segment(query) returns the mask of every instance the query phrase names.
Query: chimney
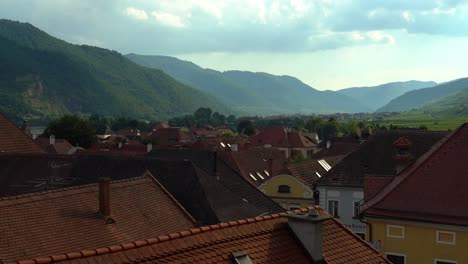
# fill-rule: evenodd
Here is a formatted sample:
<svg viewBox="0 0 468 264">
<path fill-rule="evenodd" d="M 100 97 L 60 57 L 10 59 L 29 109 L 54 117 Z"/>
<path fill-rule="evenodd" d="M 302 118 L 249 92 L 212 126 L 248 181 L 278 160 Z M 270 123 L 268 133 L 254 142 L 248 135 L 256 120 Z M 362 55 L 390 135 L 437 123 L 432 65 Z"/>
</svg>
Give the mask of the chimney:
<svg viewBox="0 0 468 264">
<path fill-rule="evenodd" d="M 100 178 L 99 181 L 99 213 L 104 217 L 107 224 L 114 223 L 114 221 L 110 215 L 110 178 Z"/>
<path fill-rule="evenodd" d="M 147 146 L 147 153 L 151 152 L 152 150 L 152 146 L 153 148 L 152 143 L 148 143 Z"/>
<path fill-rule="evenodd" d="M 413 157 L 410 151 L 410 150 L 412 146 L 413 145 L 411 141 L 405 137 L 402 137 L 393 142 L 394 152 L 395 170 L 395 174 L 397 175 L 413 162 Z"/>
<path fill-rule="evenodd" d="M 326 143 L 326 147 L 328 150 L 331 146 L 331 141 L 329 140 L 328 139 Z"/>
<path fill-rule="evenodd" d="M 31 130 L 31 129 L 27 120 L 23 120 L 23 124 L 21 128 L 22 131 L 27 135 L 31 137 L 32 137 Z"/>
<path fill-rule="evenodd" d="M 122 141 L 121 143 L 120 141 L 118 144 L 118 149 L 122 149 L 123 145 Z"/>
<path fill-rule="evenodd" d="M 238 150 L 238 144 L 231 144 L 231 151 L 233 152 L 237 152 Z"/>
<path fill-rule="evenodd" d="M 308 213 L 303 215 L 299 214 L 295 214 L 285 215 L 286 218 L 288 218 L 288 224 L 290 228 L 297 238 L 301 243 L 312 259 L 314 263 L 324 261 L 322 251 L 323 253 L 323 222 L 326 220 L 331 218 L 330 216 L 320 215 L 317 210 L 312 208 Z"/>
<path fill-rule="evenodd" d="M 50 145 L 54 145 L 55 143 L 55 136 L 54 135 L 50 135 L 49 139 L 49 143 Z"/>
</svg>

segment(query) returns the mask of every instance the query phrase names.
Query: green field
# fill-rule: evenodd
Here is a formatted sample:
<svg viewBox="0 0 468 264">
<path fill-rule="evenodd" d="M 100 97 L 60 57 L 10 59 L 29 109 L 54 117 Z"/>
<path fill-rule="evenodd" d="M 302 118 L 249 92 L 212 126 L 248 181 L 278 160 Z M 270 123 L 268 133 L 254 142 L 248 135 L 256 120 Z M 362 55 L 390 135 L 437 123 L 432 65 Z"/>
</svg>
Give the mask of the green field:
<svg viewBox="0 0 468 264">
<path fill-rule="evenodd" d="M 401 127 L 409 127 L 418 128 L 422 126 L 426 126 L 430 130 L 452 130 L 458 127 L 462 124 L 468 121 L 468 116 L 460 117 L 436 117 L 421 113 L 422 112 L 408 112 L 395 116 L 386 118 L 379 124 L 388 126 L 391 124 Z"/>
</svg>

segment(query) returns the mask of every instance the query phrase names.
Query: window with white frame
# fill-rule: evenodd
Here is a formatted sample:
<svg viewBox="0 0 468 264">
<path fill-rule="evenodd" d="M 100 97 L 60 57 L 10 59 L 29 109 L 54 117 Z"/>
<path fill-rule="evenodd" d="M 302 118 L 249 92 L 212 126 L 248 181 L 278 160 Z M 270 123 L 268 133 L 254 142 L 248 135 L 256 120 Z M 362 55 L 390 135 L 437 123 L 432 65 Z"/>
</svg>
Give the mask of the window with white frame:
<svg viewBox="0 0 468 264">
<path fill-rule="evenodd" d="M 402 254 L 394 253 L 386 253 L 385 255 L 387 259 L 391 261 L 394 264 L 405 264 L 406 262 L 406 256 Z"/>
<path fill-rule="evenodd" d="M 434 262 L 434 264 L 457 264 L 457 262 L 456 261 L 441 259 L 435 259 Z"/>
<path fill-rule="evenodd" d="M 405 230 L 404 226 L 394 225 L 387 225 L 387 237 L 396 238 L 404 238 L 405 236 Z"/>
<path fill-rule="evenodd" d="M 442 231 L 437 230 L 436 233 L 436 242 L 440 244 L 444 244 L 455 245 L 456 241 L 456 232 Z"/>
<path fill-rule="evenodd" d="M 329 213 L 334 217 L 339 217 L 339 201 L 337 200 L 328 200 L 328 213 Z"/>
<path fill-rule="evenodd" d="M 354 201 L 353 204 L 353 217 L 355 218 L 359 217 L 360 209 L 360 201 Z"/>
</svg>

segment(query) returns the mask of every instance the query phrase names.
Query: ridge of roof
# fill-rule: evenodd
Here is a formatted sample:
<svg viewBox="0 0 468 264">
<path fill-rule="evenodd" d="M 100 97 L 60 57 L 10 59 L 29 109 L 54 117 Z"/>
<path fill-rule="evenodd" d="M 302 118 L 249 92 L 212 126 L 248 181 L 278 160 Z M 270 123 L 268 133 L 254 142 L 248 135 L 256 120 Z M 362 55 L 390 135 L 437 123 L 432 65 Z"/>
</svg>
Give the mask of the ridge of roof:
<svg viewBox="0 0 468 264">
<path fill-rule="evenodd" d="M 92 187 L 97 186 L 97 183 L 90 183 L 92 184 L 87 184 L 62 188 L 36 192 L 26 193 L 17 195 L 0 197 L 0 202 L 5 201 L 10 201 L 17 200 L 25 198 L 30 198 L 34 197 L 43 196 L 49 194 L 61 193 L 66 192 L 72 190 L 84 189 Z M 131 182 L 147 178 L 154 180 L 162 187 L 160 183 L 149 173 L 149 175 L 143 174 L 145 175 L 130 178 L 115 180 L 110 181 L 111 184 L 126 182 Z M 35 200 L 30 200 L 30 202 L 33 202 L 37 200 Z M 166 192 L 168 191 L 164 189 L 165 193 Z M 3 206 L 1 205 L 0 205 L 1 208 Z"/>
<path fill-rule="evenodd" d="M 17 130 L 27 138 L 26 140 L 28 141 L 35 146 L 37 146 L 39 150 L 40 150 L 44 153 L 46 153 L 46 152 L 43 148 L 36 144 L 30 136 L 29 136 L 22 130 L 18 127 L 2 112 L 0 112 L 0 119 L 2 116 L 5 121 L 6 119 L 6 122 L 11 124 L 13 128 L 14 127 Z M 42 153 L 40 152 L 35 152 L 38 153 Z"/>
<path fill-rule="evenodd" d="M 180 238 L 186 237 L 197 234 L 219 229 L 264 221 L 274 219 L 291 214 L 306 213 L 313 209 L 321 209 L 317 206 L 311 206 L 311 207 L 292 210 L 280 213 L 243 219 L 194 228 L 151 238 L 142 240 L 137 240 L 132 242 L 111 246 L 87 250 L 82 250 L 78 252 L 74 252 L 44 257 L 35 258 L 27 260 L 21 260 L 14 263 L 20 264 L 40 264 L 52 263 L 58 261 L 62 261 L 76 259 L 84 257 L 96 256 L 115 252 L 119 252 L 142 247 Z"/>
<path fill-rule="evenodd" d="M 141 178 L 146 177 L 148 177 L 153 180 L 153 182 L 159 186 L 163 191 L 183 212 L 195 225 L 197 225 L 197 221 L 195 219 L 179 202 L 160 182 L 153 176 L 149 170 L 145 170 L 145 171 L 141 177 L 140 175 Z M 125 180 L 121 180 L 119 181 L 130 180 L 128 179 L 123 179 Z M 134 178 L 129 178 L 132 179 Z"/>
<path fill-rule="evenodd" d="M 365 211 L 369 209 L 373 206 L 377 204 L 384 199 L 395 189 L 400 185 L 407 179 L 416 171 L 421 167 L 432 157 L 438 154 L 438 150 L 452 139 L 457 134 L 462 131 L 464 127 L 468 127 L 468 123 L 464 123 L 458 128 L 447 135 L 434 144 L 427 152 L 422 155 L 411 165 L 406 168 L 390 182 L 378 193 L 372 197 L 369 201 L 363 204 L 363 208 L 360 213 L 365 213 Z"/>
</svg>

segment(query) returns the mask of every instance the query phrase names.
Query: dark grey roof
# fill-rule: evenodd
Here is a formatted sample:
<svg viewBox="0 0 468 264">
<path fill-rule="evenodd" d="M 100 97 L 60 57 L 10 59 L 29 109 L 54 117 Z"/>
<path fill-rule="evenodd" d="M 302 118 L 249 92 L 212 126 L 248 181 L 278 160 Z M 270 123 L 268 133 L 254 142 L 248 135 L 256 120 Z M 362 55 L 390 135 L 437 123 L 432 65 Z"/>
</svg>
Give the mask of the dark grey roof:
<svg viewBox="0 0 468 264">
<path fill-rule="evenodd" d="M 430 149 L 434 144 L 445 136 L 449 132 L 416 130 L 391 130 L 389 131 L 381 131 L 372 136 L 344 158 L 321 178 L 317 181 L 317 185 L 336 186 L 347 186 L 364 187 L 364 175 L 370 175 L 377 176 L 382 175 L 386 176 L 391 175 L 395 175 L 395 171 L 396 163 L 394 159 L 394 151 L 393 142 L 402 137 L 409 139 L 413 144 L 409 151 L 413 157 L 413 161 Z"/>
<path fill-rule="evenodd" d="M 219 177 L 204 169 L 182 155 L 181 158 L 174 157 L 165 160 L 149 157 L 125 157 L 98 155 L 65 156 L 46 154 L 0 154 L 0 196 L 12 195 L 85 184 L 94 183 L 101 177 L 110 177 L 114 180 L 134 177 L 142 175 L 146 170 L 150 171 L 164 186 L 187 210 L 201 225 L 211 224 L 243 218 L 253 217 L 266 213 L 275 213 L 283 211 L 281 207 L 234 172 L 228 168 L 224 168 L 223 164 L 217 165 L 220 169 Z M 203 159 L 205 167 L 210 162 L 214 163 L 213 158 L 207 161 Z"/>
</svg>

